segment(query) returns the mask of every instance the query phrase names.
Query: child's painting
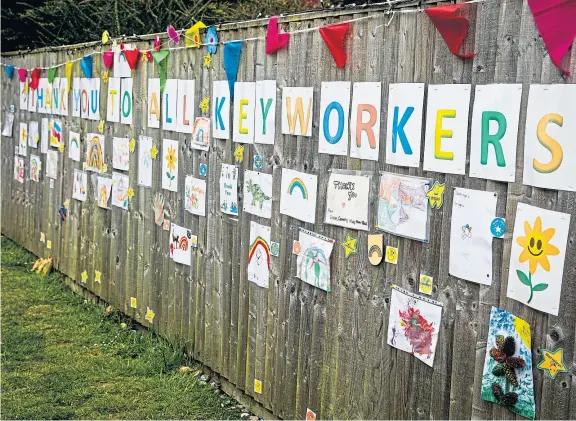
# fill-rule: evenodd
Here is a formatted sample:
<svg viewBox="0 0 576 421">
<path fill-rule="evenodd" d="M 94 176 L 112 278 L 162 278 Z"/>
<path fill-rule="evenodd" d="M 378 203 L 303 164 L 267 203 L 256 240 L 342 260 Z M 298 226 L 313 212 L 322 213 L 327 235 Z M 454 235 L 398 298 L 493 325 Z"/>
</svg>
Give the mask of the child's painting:
<svg viewBox="0 0 576 421">
<path fill-rule="evenodd" d="M 503 309 L 492 307 L 487 342 L 486 355 L 484 365 L 481 390 L 481 396 L 483 400 L 500 404 L 518 415 L 531 419 L 535 419 L 535 408 L 531 350 L 531 331 L 528 323 Z"/>
<path fill-rule="evenodd" d="M 15 155 L 14 162 L 14 179 L 20 183 L 24 183 L 24 175 L 25 167 L 24 158 L 17 155 Z"/>
<path fill-rule="evenodd" d="M 178 141 L 168 139 L 164 139 L 163 142 L 162 176 L 162 188 L 170 191 L 177 192 L 178 182 L 178 162 L 179 148 Z"/>
<path fill-rule="evenodd" d="M 97 176 L 97 202 L 99 207 L 105 209 L 109 208 L 108 202 L 111 195 L 112 186 L 113 180 L 110 178 Z"/>
<path fill-rule="evenodd" d="M 192 233 L 185 228 L 172 223 L 171 225 L 170 240 L 170 257 L 177 263 L 183 264 L 187 266 L 191 266 L 191 252 L 192 248 L 191 243 Z"/>
<path fill-rule="evenodd" d="M 206 151 L 209 149 L 210 141 L 210 119 L 205 117 L 197 117 L 194 123 L 192 136 L 191 143 L 192 148 Z"/>
<path fill-rule="evenodd" d="M 48 118 L 42 118 L 41 122 L 40 145 L 40 152 L 44 154 L 47 153 L 49 147 L 50 129 L 50 122 Z"/>
<path fill-rule="evenodd" d="M 19 138 L 18 150 L 18 154 L 22 156 L 26 156 L 27 154 L 28 129 L 28 127 L 27 123 L 20 123 Z"/>
<path fill-rule="evenodd" d="M 33 148 L 37 148 L 39 140 L 40 140 L 39 131 L 39 126 L 37 121 L 31 121 L 28 125 L 28 145 Z"/>
<path fill-rule="evenodd" d="M 77 170 L 79 169 L 74 169 L 74 173 L 73 192 L 72 197 L 77 200 L 82 201 L 86 201 L 87 193 L 87 173 L 83 171 Z"/>
<path fill-rule="evenodd" d="M 41 157 L 36 155 L 31 155 L 30 160 L 30 180 L 35 182 L 39 182 L 40 180 L 40 175 L 42 164 Z"/>
<path fill-rule="evenodd" d="M 113 168 L 115 169 L 127 171 L 129 170 L 129 159 L 130 155 L 129 146 L 129 138 L 121 138 L 113 137 Z"/>
<path fill-rule="evenodd" d="M 69 158 L 74 161 L 79 162 L 81 158 L 80 141 L 80 134 L 76 132 L 70 131 L 69 134 L 69 143 L 68 147 L 69 153 Z"/>
<path fill-rule="evenodd" d="M 250 246 L 248 256 L 248 280 L 255 283 L 259 286 L 264 288 L 268 288 L 269 280 L 270 258 L 270 244 L 271 228 L 252 221 L 250 224 Z"/>
<path fill-rule="evenodd" d="M 238 179 L 238 169 L 236 166 L 227 164 L 222 164 L 220 179 L 220 210 L 225 213 L 235 216 L 238 216 L 238 185 L 237 187 Z"/>
<path fill-rule="evenodd" d="M 50 150 L 47 152 L 46 159 L 46 176 L 53 179 L 57 179 L 58 167 L 58 151 L 54 150 Z"/>
<path fill-rule="evenodd" d="M 152 187 L 152 158 L 151 151 L 153 144 L 152 137 L 146 136 L 140 136 L 138 144 L 138 185 L 146 187 Z"/>
<path fill-rule="evenodd" d="M 97 172 L 106 172 L 106 167 L 104 159 L 104 155 L 105 139 L 104 135 L 93 133 L 88 133 L 87 138 L 87 142 L 86 159 L 87 169 Z"/>
<path fill-rule="evenodd" d="M 298 247 L 294 247 L 294 250 L 298 251 L 297 262 L 297 277 L 307 283 L 328 292 L 330 291 L 330 258 L 334 243 L 334 240 L 299 227 L 299 234 Z"/>
<path fill-rule="evenodd" d="M 206 212 L 206 181 L 202 179 L 199 179 L 189 175 L 185 179 L 185 210 L 196 215 L 205 216 Z"/>
<path fill-rule="evenodd" d="M 495 216 L 497 200 L 497 194 L 493 192 L 456 188 L 454 191 L 451 226 L 449 261 L 449 274 L 459 278 L 486 285 L 492 285 L 492 244 L 493 236 L 489 227 Z"/>
<path fill-rule="evenodd" d="M 523 203 L 518 203 L 514 228 L 509 268 L 507 296 L 523 303 L 537 310 L 557 316 L 560 302 L 566 246 L 570 224 L 570 214 L 562 213 L 531 206 Z"/>
<path fill-rule="evenodd" d="M 393 285 L 390 303 L 390 310 L 387 343 L 396 348 L 411 354 L 429 366 L 433 365 L 439 330 L 441 325 L 442 303 L 412 293 Z"/>
<path fill-rule="evenodd" d="M 272 191 L 273 175 L 247 170 L 246 170 L 244 174 L 243 201 L 243 211 L 265 218 L 271 218 L 272 206 Z"/>
<path fill-rule="evenodd" d="M 52 119 L 50 122 L 50 136 L 49 138 L 50 142 L 50 146 L 54 147 L 59 148 L 62 140 L 63 130 L 62 122 L 60 120 Z"/>
<path fill-rule="evenodd" d="M 128 193 L 129 185 L 129 177 L 124 174 L 116 172 L 112 172 L 112 205 L 127 210 L 128 208 L 129 197 Z"/>
<path fill-rule="evenodd" d="M 282 168 L 282 175 L 281 183 L 280 210 L 281 213 L 295 218 L 305 222 L 315 223 L 315 218 L 317 191 L 317 176 L 293 170 L 286 168 Z"/>
<path fill-rule="evenodd" d="M 369 231 L 368 221 L 369 217 L 369 196 L 371 177 L 371 173 L 359 174 L 355 174 L 345 173 L 333 170 L 330 174 L 327 189 L 326 206 L 325 223 L 349 228 Z"/>
<path fill-rule="evenodd" d="M 8 112 L 4 114 L 4 119 L 2 129 L 2 136 L 11 137 L 12 137 L 13 131 L 13 125 L 15 116 L 13 112 Z"/>
<path fill-rule="evenodd" d="M 380 230 L 400 236 L 428 242 L 429 234 L 429 211 L 427 194 L 431 180 L 426 178 L 407 176 L 382 171 L 380 178 L 378 205 L 378 211 L 376 223 L 376 227 Z"/>
</svg>

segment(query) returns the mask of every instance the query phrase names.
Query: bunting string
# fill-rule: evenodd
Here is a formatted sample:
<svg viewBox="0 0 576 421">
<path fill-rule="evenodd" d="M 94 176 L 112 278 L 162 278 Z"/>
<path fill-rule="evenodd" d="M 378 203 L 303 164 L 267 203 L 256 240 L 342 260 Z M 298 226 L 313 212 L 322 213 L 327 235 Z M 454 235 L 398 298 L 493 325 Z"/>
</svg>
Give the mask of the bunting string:
<svg viewBox="0 0 576 421">
<path fill-rule="evenodd" d="M 375 28 L 377 29 L 383 26 L 389 26 L 392 20 L 397 13 L 417 13 L 426 11 L 420 7 L 411 9 L 393 9 L 394 4 L 405 3 L 407 0 L 389 0 L 389 1 L 370 5 L 370 7 L 379 6 L 390 6 L 389 10 L 370 14 L 368 15 L 335 23 L 341 24 L 357 22 L 370 19 L 375 19 L 384 16 L 390 16 L 389 22 L 379 25 Z M 265 35 L 261 36 L 223 41 L 221 40 L 213 44 L 201 42 L 199 44 L 201 47 L 215 44 L 222 45 L 233 42 L 242 41 L 242 42 L 263 40 L 267 39 Z M 73 63 L 81 61 L 83 57 L 65 61 L 64 62 L 44 67 L 36 67 L 43 70 L 65 66 L 68 63 Z M 317 31 L 325 25 L 290 31 L 284 33 L 295 34 Z M 197 48 L 196 45 L 182 45 L 165 48 L 170 51 L 174 51 L 192 48 Z M 181 29 L 176 31 L 178 35 L 186 40 L 192 41 L 192 37 L 186 34 L 187 29 Z M 458 4 L 463 5 L 488 2 L 494 0 L 470 0 L 470 1 Z M 120 37 L 111 40 L 113 45 L 131 37 Z M 166 47 L 169 43 L 173 43 L 170 37 L 161 44 L 160 48 Z M 104 51 L 94 51 L 86 55 L 101 55 L 109 50 Z M 141 50 L 142 55 L 155 50 L 154 47 L 147 50 Z M 166 35 L 166 32 L 157 34 L 148 34 L 145 36 Z M 0 61 L 0 66 L 8 66 L 9 64 Z M 241 22 L 244 23 L 257 21 L 262 19 L 255 19 L 251 21 Z"/>
</svg>

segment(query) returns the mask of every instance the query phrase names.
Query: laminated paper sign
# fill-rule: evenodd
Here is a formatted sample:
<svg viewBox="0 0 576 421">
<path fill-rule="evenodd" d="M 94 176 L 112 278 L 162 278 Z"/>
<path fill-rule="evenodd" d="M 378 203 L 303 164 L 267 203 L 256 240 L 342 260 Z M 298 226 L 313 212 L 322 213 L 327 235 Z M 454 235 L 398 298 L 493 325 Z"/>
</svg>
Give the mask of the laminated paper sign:
<svg viewBox="0 0 576 421">
<path fill-rule="evenodd" d="M 237 190 L 238 176 L 238 169 L 235 165 L 222 164 L 220 179 L 220 207 L 221 211 L 234 216 L 238 216 L 238 194 Z"/>
<path fill-rule="evenodd" d="M 270 244 L 271 228 L 252 221 L 250 224 L 250 246 L 248 256 L 248 280 L 255 283 L 259 286 L 264 288 L 268 288 L 269 280 L 270 258 Z"/>
<path fill-rule="evenodd" d="M 254 171 L 246 170 L 244 174 L 243 203 L 243 211 L 265 218 L 271 218 L 272 206 L 272 185 L 273 177 L 271 174 L 267 174 Z"/>
<path fill-rule="evenodd" d="M 371 174 L 355 175 L 336 171 L 332 171 L 329 178 L 327 190 L 327 198 L 325 219 L 325 223 L 354 229 L 369 230 L 368 219 L 369 221 L 369 194 L 371 178 Z"/>
<path fill-rule="evenodd" d="M 317 176 L 285 168 L 282 171 L 281 187 L 280 206 L 280 212 L 306 222 L 315 223 L 315 217 L 317 190 Z"/>
<path fill-rule="evenodd" d="M 313 232 L 300 228 L 299 231 L 299 243 L 300 247 L 297 259 L 297 277 L 307 283 L 328 292 L 330 291 L 330 257 L 334 244 L 334 240 Z"/>
</svg>

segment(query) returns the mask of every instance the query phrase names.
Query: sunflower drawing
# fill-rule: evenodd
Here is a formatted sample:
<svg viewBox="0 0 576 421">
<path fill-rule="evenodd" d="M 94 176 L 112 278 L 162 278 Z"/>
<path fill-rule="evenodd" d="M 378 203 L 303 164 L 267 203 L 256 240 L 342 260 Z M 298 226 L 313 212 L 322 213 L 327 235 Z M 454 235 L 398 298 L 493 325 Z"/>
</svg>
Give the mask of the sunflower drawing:
<svg viewBox="0 0 576 421">
<path fill-rule="evenodd" d="M 177 159 L 176 154 L 176 149 L 172 147 L 168 147 L 168 153 L 165 158 L 167 161 L 167 166 L 168 170 L 166 173 L 167 176 L 170 181 L 170 186 L 172 181 L 175 177 L 176 176 L 171 174 L 175 170 L 176 166 Z"/>
<path fill-rule="evenodd" d="M 530 287 L 530 296 L 527 303 L 531 302 L 535 291 L 545 291 L 549 284 L 541 283 L 532 286 L 532 276 L 536 271 L 539 265 L 544 270 L 550 272 L 550 264 L 548 256 L 554 256 L 560 253 L 559 249 L 550 242 L 555 233 L 555 228 L 549 228 L 542 232 L 542 221 L 540 217 L 536 217 L 533 228 L 526 220 L 524 223 L 525 236 L 518 237 L 516 241 L 519 246 L 523 248 L 518 260 L 521 264 L 529 260 L 529 270 L 527 274 L 519 270 L 516 271 L 519 279 L 522 283 Z"/>
</svg>

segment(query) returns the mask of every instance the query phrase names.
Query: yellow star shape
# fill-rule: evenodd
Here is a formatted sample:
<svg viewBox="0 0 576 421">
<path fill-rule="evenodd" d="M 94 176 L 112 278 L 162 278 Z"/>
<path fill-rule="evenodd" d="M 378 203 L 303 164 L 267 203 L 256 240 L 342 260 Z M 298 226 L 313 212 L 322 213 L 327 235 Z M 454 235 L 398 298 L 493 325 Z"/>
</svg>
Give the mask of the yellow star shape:
<svg viewBox="0 0 576 421">
<path fill-rule="evenodd" d="M 95 282 L 101 283 L 101 272 L 97 270 L 95 270 Z"/>
<path fill-rule="evenodd" d="M 81 279 L 83 283 L 86 283 L 88 278 L 88 276 L 86 270 L 84 270 L 81 274 Z"/>
<path fill-rule="evenodd" d="M 64 207 L 67 209 L 69 209 L 70 201 L 70 199 L 67 199 L 64 203 Z"/>
<path fill-rule="evenodd" d="M 204 113 L 208 113 L 209 109 L 209 99 L 208 97 L 204 97 L 200 104 L 201 111 Z"/>
<path fill-rule="evenodd" d="M 146 319 L 149 323 L 153 323 L 153 321 L 155 314 L 149 307 L 147 307 L 147 311 L 145 317 L 145 321 Z"/>
<path fill-rule="evenodd" d="M 553 380 L 559 372 L 567 372 L 567 370 L 563 360 L 563 348 L 559 348 L 553 352 L 544 349 L 542 350 L 543 360 L 538 364 L 537 368 L 547 371 L 549 375 Z"/>
<path fill-rule="evenodd" d="M 349 235 L 347 235 L 346 240 L 342 244 L 345 250 L 345 257 L 347 258 L 352 254 L 357 254 L 357 239 L 353 238 Z"/>
<path fill-rule="evenodd" d="M 143 51 L 141 55 L 141 60 L 142 62 L 146 62 L 148 61 L 147 58 L 147 51 Z"/>
<path fill-rule="evenodd" d="M 102 134 L 104 133 L 104 127 L 105 123 L 104 120 L 102 120 L 99 122 L 98 129 L 101 135 Z"/>
<path fill-rule="evenodd" d="M 239 145 L 236 149 L 234 153 L 235 160 L 237 163 L 241 163 L 243 161 L 244 145 Z"/>
<path fill-rule="evenodd" d="M 152 148 L 150 150 L 151 157 L 152 159 L 156 159 L 157 153 L 158 155 L 158 150 L 155 144 L 153 144 Z"/>
<path fill-rule="evenodd" d="M 102 82 L 105 84 L 107 84 L 109 80 L 109 73 L 107 69 L 103 74 L 102 77 Z"/>
<path fill-rule="evenodd" d="M 211 55 L 208 52 L 203 58 L 203 66 L 207 68 L 210 68 L 212 61 Z"/>
<path fill-rule="evenodd" d="M 51 240 L 48 240 L 47 243 L 47 248 L 50 249 L 52 248 L 52 244 Z"/>
<path fill-rule="evenodd" d="M 130 307 L 133 308 L 137 308 L 137 299 L 134 297 L 130 297 Z"/>
<path fill-rule="evenodd" d="M 64 142 L 61 141 L 59 147 L 60 152 L 63 153 L 65 149 L 65 145 Z"/>
<path fill-rule="evenodd" d="M 129 148 L 131 153 L 134 153 L 136 145 L 136 140 L 133 138 L 132 138 L 129 143 Z"/>
<path fill-rule="evenodd" d="M 433 186 L 428 192 L 426 196 L 428 197 L 430 206 L 432 208 L 440 208 L 443 204 L 443 196 L 445 189 L 445 184 L 446 183 L 442 184 L 437 181 L 435 181 Z"/>
<path fill-rule="evenodd" d="M 134 195 L 134 191 L 132 187 L 129 187 L 126 194 L 127 194 L 127 195 L 129 199 L 129 200 L 133 200 L 132 199 Z"/>
</svg>

